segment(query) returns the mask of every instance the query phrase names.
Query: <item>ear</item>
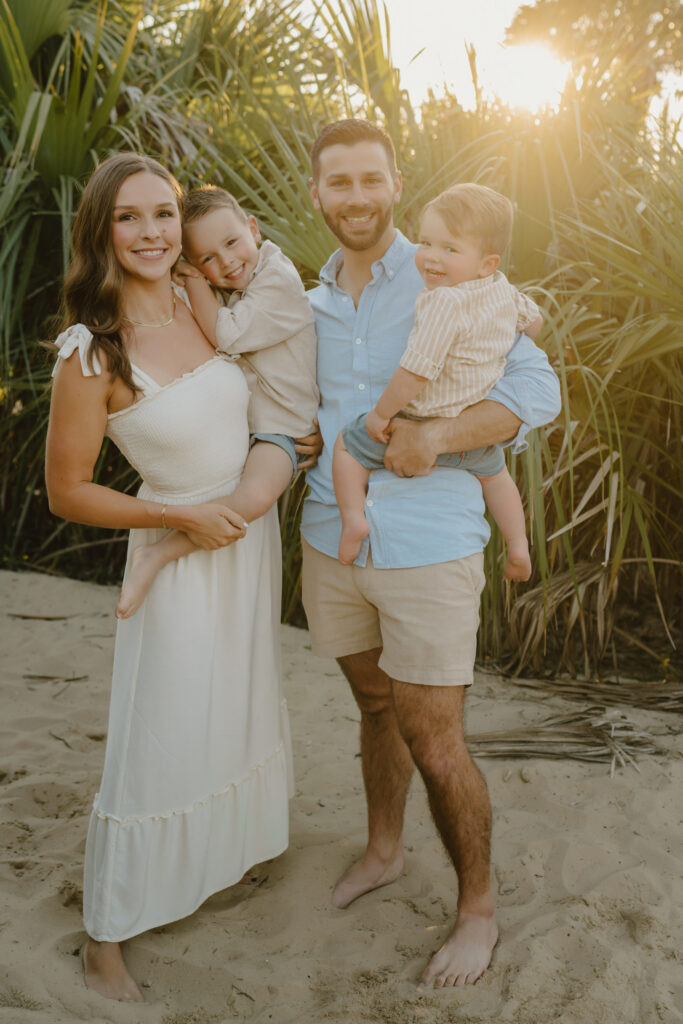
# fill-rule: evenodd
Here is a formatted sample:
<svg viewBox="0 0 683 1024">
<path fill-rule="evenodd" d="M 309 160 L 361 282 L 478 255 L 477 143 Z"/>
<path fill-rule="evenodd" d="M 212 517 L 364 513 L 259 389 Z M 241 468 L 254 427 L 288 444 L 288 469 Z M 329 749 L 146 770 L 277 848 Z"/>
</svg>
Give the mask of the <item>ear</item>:
<svg viewBox="0 0 683 1024">
<path fill-rule="evenodd" d="M 482 260 L 478 276 L 482 278 L 492 275 L 497 270 L 500 263 L 500 254 L 488 254 Z"/>
<path fill-rule="evenodd" d="M 258 244 L 261 240 L 261 236 L 260 232 L 256 218 L 252 215 L 247 217 L 247 222 L 253 238 Z"/>
<path fill-rule="evenodd" d="M 397 205 L 400 200 L 402 194 L 403 184 L 402 175 L 400 171 L 397 170 L 394 179 L 394 201 Z"/>
<path fill-rule="evenodd" d="M 312 176 L 310 177 L 308 182 L 309 186 L 309 190 L 312 202 L 314 209 L 319 210 L 320 206 L 318 192 L 316 183 Z"/>
</svg>

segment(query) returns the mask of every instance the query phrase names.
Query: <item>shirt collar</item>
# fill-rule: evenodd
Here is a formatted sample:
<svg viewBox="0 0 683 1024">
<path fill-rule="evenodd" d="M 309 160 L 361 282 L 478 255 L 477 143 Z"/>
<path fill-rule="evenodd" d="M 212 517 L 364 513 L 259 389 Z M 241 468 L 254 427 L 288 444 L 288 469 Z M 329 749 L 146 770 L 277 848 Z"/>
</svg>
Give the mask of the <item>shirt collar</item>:
<svg viewBox="0 0 683 1024">
<path fill-rule="evenodd" d="M 276 245 L 268 240 L 264 240 L 259 247 L 258 256 L 256 264 L 250 275 L 249 281 L 243 290 L 238 289 L 232 290 L 229 298 L 236 297 L 240 297 L 257 274 L 262 270 L 264 265 L 278 249 Z"/>
<path fill-rule="evenodd" d="M 375 279 L 381 271 L 391 280 L 396 274 L 405 261 L 413 258 L 415 246 L 396 228 L 396 237 L 383 256 L 372 264 L 372 274 Z M 337 277 L 343 262 L 343 257 L 340 249 L 337 249 L 322 268 L 319 275 L 321 283 L 331 285 L 336 285 Z"/>
<path fill-rule="evenodd" d="M 251 275 L 250 281 L 256 276 L 277 249 L 278 247 L 273 243 L 268 240 L 264 240 L 259 247 L 257 262 Z"/>
<path fill-rule="evenodd" d="M 470 291 L 484 290 L 498 283 L 502 280 L 506 280 L 502 272 L 497 269 L 494 273 L 483 278 L 479 278 L 468 281 L 461 282 L 455 287 L 461 290 Z"/>
</svg>

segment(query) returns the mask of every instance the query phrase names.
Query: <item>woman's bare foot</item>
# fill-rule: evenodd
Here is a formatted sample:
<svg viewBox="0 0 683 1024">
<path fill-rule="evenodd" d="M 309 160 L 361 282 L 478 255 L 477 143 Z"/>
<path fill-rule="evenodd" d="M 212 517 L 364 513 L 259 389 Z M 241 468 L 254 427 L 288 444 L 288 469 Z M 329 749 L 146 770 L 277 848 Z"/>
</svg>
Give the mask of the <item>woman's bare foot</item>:
<svg viewBox="0 0 683 1024">
<path fill-rule="evenodd" d="M 98 942 L 89 938 L 81 952 L 85 983 L 87 987 L 110 999 L 126 1002 L 144 1002 L 144 999 L 136 983 L 129 973 L 123 960 L 119 943 L 110 942 Z"/>
<path fill-rule="evenodd" d="M 124 619 L 131 617 L 138 609 L 144 600 L 157 573 L 162 566 L 158 560 L 155 543 L 150 545 L 142 545 L 134 550 L 131 555 L 124 583 L 115 612 L 117 618 Z"/>
<path fill-rule="evenodd" d="M 347 516 L 343 517 L 341 535 L 338 553 L 338 558 L 341 564 L 351 565 L 359 554 L 362 542 L 369 532 L 369 524 L 362 514 L 356 517 L 351 518 Z"/>
<path fill-rule="evenodd" d="M 435 988 L 474 984 L 483 974 L 489 965 L 498 937 L 498 931 L 494 917 L 460 912 L 458 916 L 453 930 L 444 944 L 432 958 L 420 980 L 421 985 L 428 985 L 433 981 Z"/>
<path fill-rule="evenodd" d="M 403 854 L 401 850 L 396 856 L 387 861 L 381 859 L 367 851 L 361 859 L 353 864 L 338 881 L 332 893 L 331 901 L 334 906 L 340 909 L 344 909 L 360 896 L 379 887 L 392 883 L 398 878 L 403 869 Z"/>
<path fill-rule="evenodd" d="M 532 569 L 528 546 L 526 538 L 519 541 L 512 541 L 507 543 L 507 559 L 505 569 L 505 576 L 507 579 L 520 582 L 528 580 L 531 575 Z"/>
</svg>

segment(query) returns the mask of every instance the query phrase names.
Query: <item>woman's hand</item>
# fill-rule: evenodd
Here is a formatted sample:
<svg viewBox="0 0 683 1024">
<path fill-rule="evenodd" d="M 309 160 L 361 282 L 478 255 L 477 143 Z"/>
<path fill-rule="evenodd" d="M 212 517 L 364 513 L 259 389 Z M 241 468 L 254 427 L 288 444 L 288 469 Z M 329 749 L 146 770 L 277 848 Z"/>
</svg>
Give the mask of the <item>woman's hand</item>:
<svg viewBox="0 0 683 1024">
<path fill-rule="evenodd" d="M 304 460 L 299 462 L 298 469 L 305 469 L 312 468 L 316 464 L 323 447 L 323 441 L 317 419 L 314 419 L 314 424 L 316 428 L 315 432 L 302 438 L 295 438 L 295 448 L 296 452 L 306 456 Z"/>
<path fill-rule="evenodd" d="M 172 521 L 171 516 L 173 511 L 179 512 L 182 517 L 183 526 L 178 528 L 182 529 L 195 545 L 205 550 L 213 550 L 230 545 L 246 535 L 247 525 L 243 517 L 227 506 L 211 503 L 206 503 L 195 506 L 185 506 L 181 509 L 173 510 L 172 506 L 168 507 L 166 513 L 167 521 Z"/>
<path fill-rule="evenodd" d="M 366 430 L 370 437 L 377 442 L 388 443 L 390 439 L 390 434 L 388 430 L 390 419 L 383 418 L 378 414 L 377 410 L 373 408 L 367 415 L 366 420 Z"/>
</svg>

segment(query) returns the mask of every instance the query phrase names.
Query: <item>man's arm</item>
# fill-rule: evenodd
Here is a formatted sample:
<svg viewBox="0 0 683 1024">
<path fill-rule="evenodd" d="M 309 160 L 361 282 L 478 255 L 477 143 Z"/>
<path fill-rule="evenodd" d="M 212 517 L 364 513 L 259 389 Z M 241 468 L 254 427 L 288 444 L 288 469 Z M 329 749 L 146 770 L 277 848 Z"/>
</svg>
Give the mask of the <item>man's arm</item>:
<svg viewBox="0 0 683 1024">
<path fill-rule="evenodd" d="M 419 422 L 397 418 L 390 423 L 391 439 L 385 457 L 385 467 L 400 476 L 424 475 L 431 471 L 437 456 L 443 452 L 462 452 L 498 443 L 512 443 L 516 452 L 526 448 L 524 436 L 528 430 L 551 421 L 560 411 L 559 382 L 544 352 L 522 334 L 508 355 L 504 375 L 489 394 L 488 398 L 467 408 L 457 417 L 450 419 L 440 418 Z"/>
<path fill-rule="evenodd" d="M 385 455 L 385 467 L 403 478 L 430 473 L 438 455 L 444 452 L 464 452 L 492 444 L 509 442 L 517 435 L 523 421 L 502 404 L 487 400 L 483 400 L 465 409 L 455 418 L 437 418 L 420 422 L 399 418 L 392 420 L 390 425 L 391 439 Z"/>
</svg>

